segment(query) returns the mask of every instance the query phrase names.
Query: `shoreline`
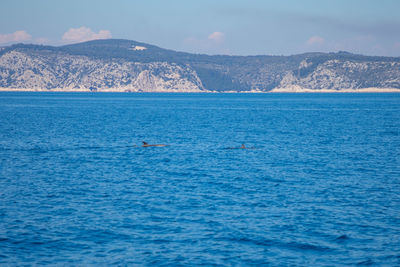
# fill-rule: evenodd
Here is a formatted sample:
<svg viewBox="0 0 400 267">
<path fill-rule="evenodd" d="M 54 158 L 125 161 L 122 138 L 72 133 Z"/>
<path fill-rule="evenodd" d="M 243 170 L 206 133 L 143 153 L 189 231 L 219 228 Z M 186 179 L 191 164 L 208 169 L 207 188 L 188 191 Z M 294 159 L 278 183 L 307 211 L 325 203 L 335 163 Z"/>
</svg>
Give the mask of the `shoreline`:
<svg viewBox="0 0 400 267">
<path fill-rule="evenodd" d="M 271 90 L 271 93 L 400 93 L 400 88 L 384 88 L 368 87 L 370 88 L 350 89 L 343 89 L 339 90 L 327 89 L 318 89 L 298 88 L 275 88 Z"/>
<path fill-rule="evenodd" d="M 96 91 L 92 91 L 89 89 L 69 89 L 57 88 L 49 90 L 47 89 L 41 89 L 19 88 L 6 88 L 0 87 L 0 92 L 78 92 L 109 93 L 111 92 L 116 93 L 252 93 L 256 94 L 261 93 L 261 94 L 276 93 L 400 93 L 400 88 L 376 88 L 372 87 L 368 88 L 352 89 L 343 89 L 339 90 L 327 89 L 312 89 L 295 87 L 293 88 L 275 88 L 270 91 L 261 91 L 257 90 L 245 91 L 210 91 L 206 90 L 202 91 L 180 91 L 176 90 L 154 91 L 138 91 L 124 90 L 112 88 Z"/>
</svg>

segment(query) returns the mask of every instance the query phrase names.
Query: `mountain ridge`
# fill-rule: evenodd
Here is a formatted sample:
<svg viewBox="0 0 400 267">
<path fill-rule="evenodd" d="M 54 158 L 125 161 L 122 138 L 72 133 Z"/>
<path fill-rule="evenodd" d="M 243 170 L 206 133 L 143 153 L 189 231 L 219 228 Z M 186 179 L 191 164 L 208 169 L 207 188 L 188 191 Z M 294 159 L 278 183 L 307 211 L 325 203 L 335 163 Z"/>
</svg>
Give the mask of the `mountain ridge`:
<svg viewBox="0 0 400 267">
<path fill-rule="evenodd" d="M 49 46 L 29 44 L 17 44 L 0 48 L 0 87 L 4 90 L 18 90 L 22 89 L 44 91 L 60 90 L 65 91 L 113 91 L 184 92 L 241 92 L 308 91 L 327 91 L 359 90 L 364 88 L 389 89 L 400 89 L 400 57 L 364 56 L 341 51 L 336 53 L 312 52 L 288 56 L 259 55 L 253 56 L 237 56 L 194 54 L 166 49 L 145 43 L 122 39 L 103 39 L 61 46 Z"/>
</svg>

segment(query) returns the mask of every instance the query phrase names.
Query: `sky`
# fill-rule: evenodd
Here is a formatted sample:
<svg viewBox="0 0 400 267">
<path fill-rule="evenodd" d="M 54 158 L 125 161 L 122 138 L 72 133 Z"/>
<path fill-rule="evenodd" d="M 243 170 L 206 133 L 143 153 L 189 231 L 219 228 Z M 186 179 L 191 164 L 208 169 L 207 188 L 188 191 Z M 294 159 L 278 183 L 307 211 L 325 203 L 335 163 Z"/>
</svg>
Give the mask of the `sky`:
<svg viewBox="0 0 400 267">
<path fill-rule="evenodd" d="M 97 39 L 113 38 L 134 40 L 173 50 L 197 53 L 237 55 L 289 55 L 307 52 L 329 52 L 346 51 L 365 55 L 400 56 L 400 0 L 213 0 L 64 0 L 0 0 L 0 47 L 16 43 L 30 43 L 50 45 L 62 45 Z"/>
</svg>

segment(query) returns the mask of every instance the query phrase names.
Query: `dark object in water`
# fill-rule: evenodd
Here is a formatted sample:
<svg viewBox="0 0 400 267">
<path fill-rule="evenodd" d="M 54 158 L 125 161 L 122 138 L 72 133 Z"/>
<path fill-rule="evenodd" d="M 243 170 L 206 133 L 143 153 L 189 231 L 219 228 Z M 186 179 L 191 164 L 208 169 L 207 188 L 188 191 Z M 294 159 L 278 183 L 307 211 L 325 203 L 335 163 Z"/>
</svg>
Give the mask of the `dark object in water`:
<svg viewBox="0 0 400 267">
<path fill-rule="evenodd" d="M 255 149 L 255 147 L 247 147 L 243 144 L 239 147 L 229 147 L 225 149 Z"/>
<path fill-rule="evenodd" d="M 149 144 L 146 142 L 142 141 L 143 144 L 142 147 L 164 147 L 168 145 L 162 144 Z"/>
</svg>

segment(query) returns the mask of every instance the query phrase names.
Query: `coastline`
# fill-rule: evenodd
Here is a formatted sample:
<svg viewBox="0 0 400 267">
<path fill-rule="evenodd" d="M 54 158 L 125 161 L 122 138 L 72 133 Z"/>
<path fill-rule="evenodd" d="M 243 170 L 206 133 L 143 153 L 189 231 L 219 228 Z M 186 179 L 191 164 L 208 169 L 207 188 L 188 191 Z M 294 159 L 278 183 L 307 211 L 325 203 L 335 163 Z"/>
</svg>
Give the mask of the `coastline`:
<svg viewBox="0 0 400 267">
<path fill-rule="evenodd" d="M 355 89 L 343 89 L 339 90 L 329 89 L 312 89 L 296 87 L 293 87 L 289 88 L 275 88 L 269 92 L 274 93 L 400 93 L 400 89 L 398 88 L 378 88 L 374 87 Z"/>
<path fill-rule="evenodd" d="M 213 91 L 199 90 L 191 90 L 183 91 L 171 89 L 172 90 L 162 90 L 152 91 L 148 90 L 140 91 L 136 91 L 128 89 L 114 88 L 109 88 L 93 91 L 89 89 L 83 88 L 74 89 L 66 88 L 61 88 L 43 89 L 33 88 L 35 89 L 27 88 L 8 88 L 0 87 L 0 92 L 87 92 L 100 93 L 104 92 L 111 93 L 109 92 L 120 93 L 209 93 Z"/>
<path fill-rule="evenodd" d="M 355 89 L 343 89 L 339 90 L 329 89 L 313 89 L 297 87 L 279 88 L 275 88 L 270 91 L 250 90 L 252 91 L 225 91 L 221 92 L 217 91 L 202 90 L 196 91 L 165 90 L 157 91 L 133 91 L 124 89 L 116 88 L 112 88 L 102 89 L 98 91 L 92 91 L 89 89 L 81 88 L 77 89 L 61 88 L 48 89 L 28 88 L 8 88 L 0 87 L 0 92 L 92 92 L 96 93 L 100 92 L 113 92 L 117 93 L 119 92 L 124 93 L 128 92 L 137 93 L 400 93 L 400 88 L 375 88 L 375 87 Z"/>
</svg>

